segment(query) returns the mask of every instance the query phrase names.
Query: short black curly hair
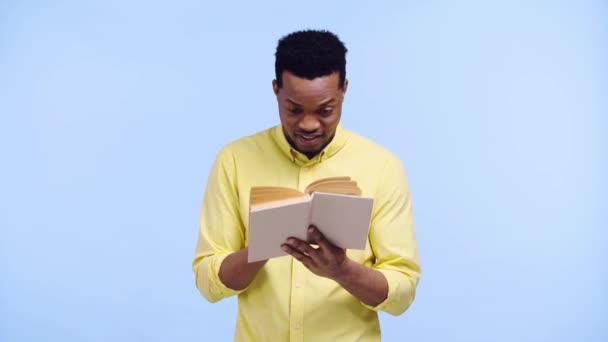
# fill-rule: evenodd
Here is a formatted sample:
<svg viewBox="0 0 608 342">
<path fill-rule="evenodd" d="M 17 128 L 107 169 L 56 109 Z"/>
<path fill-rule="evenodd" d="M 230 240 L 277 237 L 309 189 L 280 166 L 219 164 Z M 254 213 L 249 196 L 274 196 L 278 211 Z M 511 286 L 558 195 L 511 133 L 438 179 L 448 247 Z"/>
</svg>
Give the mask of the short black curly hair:
<svg viewBox="0 0 608 342">
<path fill-rule="evenodd" d="M 340 89 L 344 86 L 346 75 L 346 60 L 345 56 L 348 50 L 336 34 L 325 30 L 303 30 L 291 33 L 281 38 L 278 43 L 275 55 L 275 69 L 276 79 L 278 87 L 282 87 L 282 75 L 284 71 L 288 71 L 299 77 L 311 80 L 315 78 L 329 75 L 335 72 L 339 72 L 340 79 L 339 82 Z"/>
</svg>

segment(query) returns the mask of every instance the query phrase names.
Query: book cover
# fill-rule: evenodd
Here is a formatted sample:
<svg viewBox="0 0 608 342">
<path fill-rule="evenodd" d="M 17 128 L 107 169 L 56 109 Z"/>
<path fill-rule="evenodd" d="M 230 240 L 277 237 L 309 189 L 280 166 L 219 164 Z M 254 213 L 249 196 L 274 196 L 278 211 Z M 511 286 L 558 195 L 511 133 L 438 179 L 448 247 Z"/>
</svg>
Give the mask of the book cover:
<svg viewBox="0 0 608 342">
<path fill-rule="evenodd" d="M 249 238 L 248 261 L 253 262 L 281 256 L 288 255 L 280 247 L 290 236 L 307 241 L 307 230 L 310 225 L 316 226 L 332 244 L 342 248 L 353 249 L 364 249 L 366 245 L 373 206 L 373 198 L 360 196 L 361 191 L 357 188 L 353 191 L 337 185 L 336 179 L 340 179 L 343 184 L 348 181 L 348 187 L 353 187 L 353 183 L 348 177 L 332 178 L 327 184 L 332 183 L 331 186 L 326 186 L 324 190 L 336 190 L 340 193 L 314 191 L 310 193 L 300 193 L 294 190 L 275 187 L 261 187 L 252 192 L 252 200 L 249 223 Z M 322 180 L 314 183 L 320 184 Z"/>
</svg>

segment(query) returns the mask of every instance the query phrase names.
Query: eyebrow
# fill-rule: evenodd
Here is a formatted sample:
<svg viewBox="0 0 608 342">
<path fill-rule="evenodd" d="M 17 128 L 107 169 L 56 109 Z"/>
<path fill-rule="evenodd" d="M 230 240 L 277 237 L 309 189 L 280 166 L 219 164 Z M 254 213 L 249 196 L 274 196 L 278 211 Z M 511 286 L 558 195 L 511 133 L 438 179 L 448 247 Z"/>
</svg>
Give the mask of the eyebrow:
<svg viewBox="0 0 608 342">
<path fill-rule="evenodd" d="M 326 100 L 320 104 L 319 104 L 317 108 L 325 107 L 335 101 L 335 98 L 331 98 L 327 100 Z M 293 100 L 288 98 L 288 99 L 285 100 L 296 106 L 302 107 L 304 106 L 300 104 Z"/>
</svg>

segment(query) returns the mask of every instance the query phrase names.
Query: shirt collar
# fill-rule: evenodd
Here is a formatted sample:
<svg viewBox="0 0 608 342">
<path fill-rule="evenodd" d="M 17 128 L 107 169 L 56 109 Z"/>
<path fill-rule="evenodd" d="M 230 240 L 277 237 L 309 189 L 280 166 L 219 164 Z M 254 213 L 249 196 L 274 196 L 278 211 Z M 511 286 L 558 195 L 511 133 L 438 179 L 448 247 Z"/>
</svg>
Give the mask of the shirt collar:
<svg viewBox="0 0 608 342">
<path fill-rule="evenodd" d="M 316 156 L 310 160 L 303 154 L 297 151 L 290 145 L 285 136 L 282 126 L 279 124 L 272 129 L 272 136 L 276 144 L 283 154 L 293 162 L 301 166 L 319 163 L 336 154 L 345 144 L 348 139 L 348 132 L 343 129 L 339 123 L 336 129 L 335 134 L 331 142 Z"/>
</svg>

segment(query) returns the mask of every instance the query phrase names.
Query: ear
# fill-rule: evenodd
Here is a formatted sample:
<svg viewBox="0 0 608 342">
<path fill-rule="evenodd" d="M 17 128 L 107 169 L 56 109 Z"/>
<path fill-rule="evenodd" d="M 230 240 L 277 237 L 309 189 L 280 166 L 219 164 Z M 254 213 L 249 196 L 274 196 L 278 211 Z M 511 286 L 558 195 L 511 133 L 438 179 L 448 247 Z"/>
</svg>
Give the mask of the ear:
<svg viewBox="0 0 608 342">
<path fill-rule="evenodd" d="M 272 83 L 273 91 L 276 96 L 278 96 L 279 89 L 278 82 L 277 83 L 276 79 L 273 79 Z"/>
<path fill-rule="evenodd" d="M 345 79 L 344 84 L 342 88 L 342 97 L 343 95 L 343 98 L 346 93 L 348 86 L 348 79 Z"/>
</svg>

